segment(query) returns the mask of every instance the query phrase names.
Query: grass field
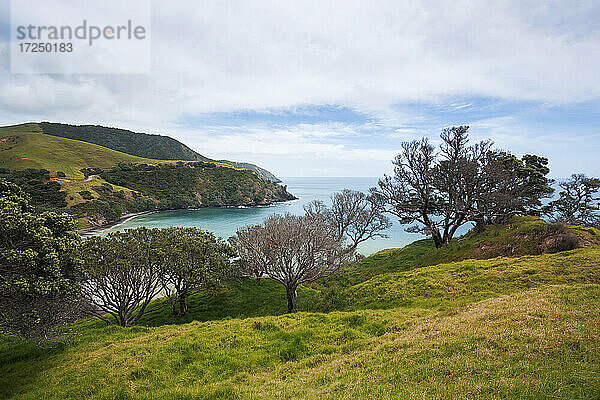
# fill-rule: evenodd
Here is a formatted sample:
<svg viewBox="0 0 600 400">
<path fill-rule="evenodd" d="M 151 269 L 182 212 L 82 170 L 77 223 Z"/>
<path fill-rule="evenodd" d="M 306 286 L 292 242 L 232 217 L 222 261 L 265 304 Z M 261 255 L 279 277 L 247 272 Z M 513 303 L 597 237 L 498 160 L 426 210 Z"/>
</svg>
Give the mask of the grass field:
<svg viewBox="0 0 600 400">
<path fill-rule="evenodd" d="M 132 163 L 155 163 L 160 161 L 136 157 L 89 143 L 42 134 L 36 124 L 28 124 L 15 128 L 5 127 L 0 130 L 0 166 L 14 170 L 29 168 L 46 169 L 53 172 L 60 171 L 64 172 L 68 178 L 77 178 L 81 179 L 85 176 L 79 170 L 88 167 L 109 168 L 121 162 Z"/>
<path fill-rule="evenodd" d="M 28 168 L 46 169 L 53 172 L 60 171 L 64 172 L 68 178 L 84 178 L 80 170 L 87 167 L 98 168 L 111 168 L 120 162 L 131 163 L 145 163 L 152 164 L 177 162 L 177 160 L 163 160 L 151 159 L 134 156 L 91 143 L 43 134 L 37 122 L 18 125 L 0 127 L 0 167 L 8 168 L 12 170 L 20 170 Z M 215 162 L 216 166 L 243 170 L 225 163 Z"/>
<path fill-rule="evenodd" d="M 94 187 L 101 186 L 108 183 L 98 176 L 94 175 L 88 180 L 75 180 L 61 183 L 62 188 L 61 190 L 66 192 L 66 200 L 69 207 L 76 204 L 81 203 L 85 201 L 79 192 L 84 191 L 89 191 L 95 199 L 98 195 L 94 191 Z M 118 185 L 110 184 L 114 191 L 122 190 L 125 192 L 132 192 L 132 190 Z"/>
<path fill-rule="evenodd" d="M 556 254 L 455 262 L 381 274 L 347 289 L 353 311 L 262 316 L 281 313 L 285 306 L 282 287 L 266 280 L 260 287 L 250 280 L 217 296 L 195 296 L 190 303 L 193 321 L 175 320 L 166 311 L 150 314 L 140 326 L 129 328 L 107 327 L 96 321 L 85 321 L 76 326 L 79 333 L 70 344 L 47 350 L 6 338 L 0 346 L 0 396 L 26 399 L 49 398 L 147 399 L 346 398 L 570 398 L 597 399 L 600 395 L 600 248 L 593 247 Z M 308 299 L 312 292 L 306 288 L 299 296 Z"/>
</svg>

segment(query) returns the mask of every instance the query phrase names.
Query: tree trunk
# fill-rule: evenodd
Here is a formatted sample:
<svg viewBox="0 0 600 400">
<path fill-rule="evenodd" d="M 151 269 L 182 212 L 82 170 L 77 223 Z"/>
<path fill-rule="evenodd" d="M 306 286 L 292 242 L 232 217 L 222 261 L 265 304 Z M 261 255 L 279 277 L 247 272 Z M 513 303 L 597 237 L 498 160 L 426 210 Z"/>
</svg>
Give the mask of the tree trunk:
<svg viewBox="0 0 600 400">
<path fill-rule="evenodd" d="M 475 229 L 477 233 L 482 233 L 485 229 L 486 224 L 483 218 L 481 218 L 476 220 L 476 224 Z"/>
<path fill-rule="evenodd" d="M 256 278 L 256 284 L 257 286 L 261 286 L 261 276 L 257 275 Z"/>
<path fill-rule="evenodd" d="M 128 325 L 127 321 L 125 317 L 122 312 L 119 312 L 119 315 L 118 324 L 123 327 L 127 327 Z"/>
<path fill-rule="evenodd" d="M 444 243 L 443 242 L 441 235 L 437 229 L 432 229 L 431 231 L 435 246 L 438 248 L 442 247 Z"/>
<path fill-rule="evenodd" d="M 452 240 L 456 232 L 463 224 L 465 219 L 464 215 L 461 215 L 450 227 L 448 231 L 447 235 L 444 239 L 444 241 L 447 245 Z"/>
<path fill-rule="evenodd" d="M 439 230 L 435 225 L 430 219 L 428 215 L 424 212 L 423 211 L 423 215 L 422 215 L 424 223 L 427 228 L 430 232 L 434 241 L 436 248 L 438 248 L 442 247 L 443 243 L 441 234 L 440 234 Z"/>
<path fill-rule="evenodd" d="M 295 288 L 291 288 L 286 287 L 286 296 L 288 304 L 288 313 L 292 313 L 296 311 L 294 301 L 295 291 L 296 293 Z"/>
<path fill-rule="evenodd" d="M 188 310 L 187 301 L 186 303 L 187 297 L 187 295 L 183 294 L 179 296 L 179 316 L 182 316 L 186 314 Z"/>
</svg>

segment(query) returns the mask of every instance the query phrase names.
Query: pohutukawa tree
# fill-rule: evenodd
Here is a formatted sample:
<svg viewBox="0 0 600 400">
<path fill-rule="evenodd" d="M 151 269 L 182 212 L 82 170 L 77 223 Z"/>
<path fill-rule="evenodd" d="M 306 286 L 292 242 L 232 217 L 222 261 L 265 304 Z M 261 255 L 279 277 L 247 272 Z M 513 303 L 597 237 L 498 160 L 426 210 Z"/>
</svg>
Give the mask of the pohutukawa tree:
<svg viewBox="0 0 600 400">
<path fill-rule="evenodd" d="M 184 315 L 188 312 L 187 298 L 195 293 L 210 291 L 217 288 L 234 277 L 235 273 L 230 261 L 235 255 L 233 248 L 221 239 L 215 237 L 212 233 L 196 228 L 171 227 L 158 230 L 158 240 L 156 254 L 161 260 L 162 267 L 161 280 L 163 291 L 171 303 L 174 315 Z"/>
<path fill-rule="evenodd" d="M 389 220 L 383 215 L 377 203 L 363 193 L 355 191 L 345 190 L 333 196 L 331 208 L 326 207 L 322 202 L 314 202 L 308 205 L 303 216 L 297 216 L 289 214 L 272 216 L 266 219 L 263 224 L 241 229 L 230 240 L 240 257 L 242 265 L 251 266 L 250 270 L 255 277 L 259 269 L 261 274 L 278 282 L 285 286 L 288 312 L 295 312 L 295 299 L 298 286 L 336 272 L 344 265 L 355 259 L 358 244 L 375 237 L 384 236 L 382 231 L 390 226 Z M 248 240 L 252 237 L 258 240 Z"/>
<path fill-rule="evenodd" d="M 587 177 L 583 174 L 573 174 L 569 179 L 559 183 L 561 190 L 559 193 L 559 198 L 549 203 L 545 210 L 546 214 L 553 220 L 563 222 L 567 224 L 596 227 L 600 227 L 600 179 Z"/>
<path fill-rule="evenodd" d="M 110 324 L 114 322 L 122 326 L 130 326 L 136 323 L 144 314 L 164 307 L 169 302 L 161 302 L 149 307 L 151 303 L 161 292 L 163 288 L 162 282 L 163 262 L 159 254 L 155 251 L 158 247 L 158 229 L 153 230 L 146 228 L 138 228 L 119 232 L 113 232 L 104 237 L 94 237 L 86 240 L 82 249 L 82 258 L 84 262 L 82 281 L 82 295 L 89 305 L 88 312 Z"/>
<path fill-rule="evenodd" d="M 547 178 L 549 171 L 547 158 L 534 155 L 524 155 L 521 160 L 506 151 L 489 151 L 481 167 L 480 175 L 483 183 L 480 189 L 479 199 L 476 204 L 476 210 L 472 219 L 480 232 L 486 225 L 507 222 L 513 215 L 530 215 L 541 216 L 543 208 L 542 199 L 550 197 L 554 191 L 551 185 L 553 181 Z"/>
<path fill-rule="evenodd" d="M 52 212 L 36 213 L 30 203 L 29 198 L 18 186 L 0 179 L 0 332 L 18 335 L 22 338 L 47 339 L 57 339 L 55 328 L 80 317 L 78 306 L 78 270 L 80 266 L 77 257 L 77 249 L 80 243 L 78 235 L 74 233 L 75 223 L 71 216 Z"/>
<path fill-rule="evenodd" d="M 394 166 L 394 176 L 385 176 L 372 191 L 373 198 L 389 213 L 397 216 L 402 224 L 412 225 L 407 231 L 422 233 L 432 237 L 437 248 L 450 242 L 460 227 L 472 221 L 482 226 L 488 223 L 495 223 L 519 213 L 540 213 L 541 199 L 553 191 L 549 186 L 547 159 L 526 154 L 521 161 L 508 153 L 491 151 L 492 143 L 489 139 L 469 146 L 468 125 L 444 129 L 441 134 L 442 142 L 437 151 L 426 138 L 402 143 L 402 149 L 393 162 Z"/>
</svg>

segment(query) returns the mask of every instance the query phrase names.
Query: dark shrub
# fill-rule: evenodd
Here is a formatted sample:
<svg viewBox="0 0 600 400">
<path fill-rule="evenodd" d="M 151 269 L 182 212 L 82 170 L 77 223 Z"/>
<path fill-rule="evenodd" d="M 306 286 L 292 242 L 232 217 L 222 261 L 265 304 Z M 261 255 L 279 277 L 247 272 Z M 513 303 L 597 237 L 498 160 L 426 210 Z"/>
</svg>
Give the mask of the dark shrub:
<svg viewBox="0 0 600 400">
<path fill-rule="evenodd" d="M 544 242 L 542 247 L 546 253 L 554 253 L 571 250 L 575 249 L 580 247 L 580 239 L 577 235 L 570 233 L 565 233 L 548 237 Z"/>
<path fill-rule="evenodd" d="M 82 197 L 83 199 L 88 200 L 92 200 L 94 198 L 91 192 L 87 190 L 78 192 Z"/>
</svg>

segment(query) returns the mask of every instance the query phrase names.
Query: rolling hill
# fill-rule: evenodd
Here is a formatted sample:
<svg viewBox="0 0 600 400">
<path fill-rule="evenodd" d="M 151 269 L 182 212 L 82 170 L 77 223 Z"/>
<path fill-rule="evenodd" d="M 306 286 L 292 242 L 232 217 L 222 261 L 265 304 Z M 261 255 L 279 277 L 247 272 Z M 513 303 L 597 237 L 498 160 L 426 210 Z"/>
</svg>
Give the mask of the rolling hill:
<svg viewBox="0 0 600 400">
<path fill-rule="evenodd" d="M 114 150 L 140 157 L 168 160 L 217 162 L 231 165 L 237 168 L 244 168 L 255 172 L 264 179 L 274 182 L 281 181 L 268 171 L 253 164 L 245 162 L 237 162 L 225 160 L 216 160 L 210 159 L 194 151 L 182 143 L 170 137 L 154 134 L 138 133 L 123 129 L 113 128 L 94 125 L 72 125 L 46 122 L 42 122 L 38 124 L 43 134 L 78 140 L 99 145 Z"/>
<path fill-rule="evenodd" d="M 393 262 L 388 255 L 365 258 L 357 268 L 371 271 L 371 277 L 362 283 L 349 283 L 341 290 L 348 301 L 343 311 L 312 313 L 320 288 L 303 288 L 299 293 L 304 312 L 278 316 L 285 308 L 282 286 L 267 280 L 259 287 L 249 278 L 217 295 L 197 295 L 190 299 L 191 316 L 176 319 L 163 309 L 147 316 L 138 327 L 122 328 L 87 319 L 73 327 L 78 333 L 69 344 L 47 349 L 6 337 L 0 341 L 0 397 L 22 399 L 46 398 L 205 399 L 277 399 L 370 398 L 385 399 L 424 398 L 483 399 L 596 398 L 600 397 L 600 248 L 588 241 L 584 248 L 547 254 L 471 259 L 483 245 L 512 242 L 515 230 L 527 235 L 540 225 L 528 220 L 491 228 L 482 234 L 470 234 L 458 248 L 434 250 L 421 240 L 395 253 Z M 600 233 L 571 227 L 566 231 L 591 241 Z M 425 265 L 435 254 L 441 258 L 465 260 Z M 526 246 L 531 254 L 543 251 L 544 238 L 536 246 Z M 549 230 L 544 239 L 556 234 Z"/>
<path fill-rule="evenodd" d="M 31 123 L 16 126 L 0 127 L 0 167 L 16 170 L 22 170 L 27 168 L 44 169 L 64 172 L 68 178 L 85 178 L 81 169 L 93 166 L 99 168 L 111 168 L 120 162 L 131 163 L 156 163 L 160 160 L 138 157 L 101 146 L 76 140 L 53 136 L 44 134 L 38 124 Z"/>
<path fill-rule="evenodd" d="M 284 187 L 248 169 L 221 162 L 213 162 L 198 155 L 194 161 L 183 161 L 175 157 L 193 155 L 190 149 L 173 139 L 162 136 L 141 134 L 109 128 L 95 127 L 71 127 L 66 125 L 30 123 L 0 128 L 0 176 L 21 185 L 32 197 L 36 206 L 42 209 L 63 208 L 78 217 L 80 227 L 98 226 L 115 221 L 127 214 L 146 211 L 213 206 L 231 206 L 265 204 L 293 199 Z M 137 154 L 157 154 L 152 159 L 131 154 L 73 138 L 83 135 L 90 141 L 106 136 L 107 144 L 122 150 L 131 151 L 138 148 Z M 69 127 L 61 132 L 70 138 L 44 133 L 44 129 L 57 129 Z"/>
</svg>

